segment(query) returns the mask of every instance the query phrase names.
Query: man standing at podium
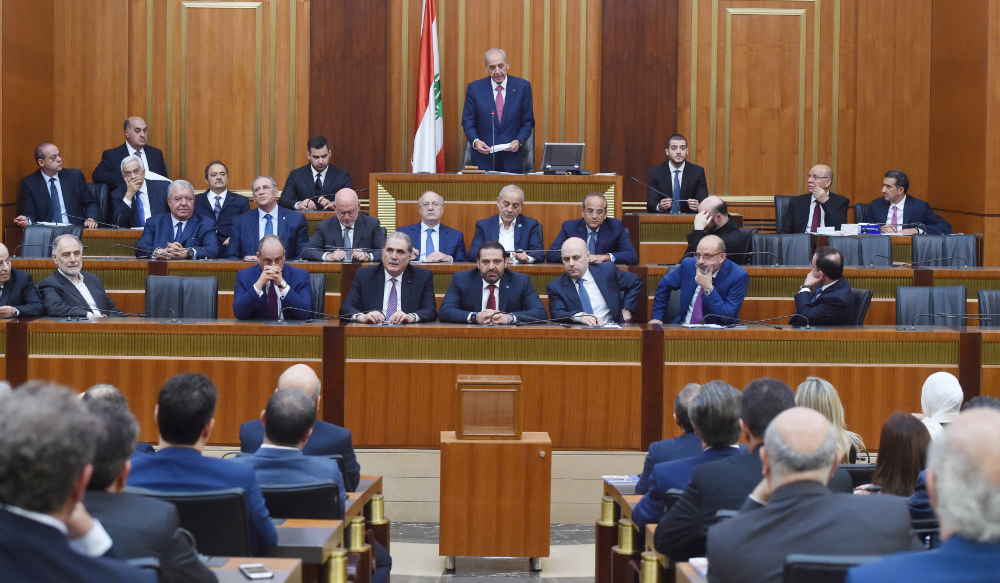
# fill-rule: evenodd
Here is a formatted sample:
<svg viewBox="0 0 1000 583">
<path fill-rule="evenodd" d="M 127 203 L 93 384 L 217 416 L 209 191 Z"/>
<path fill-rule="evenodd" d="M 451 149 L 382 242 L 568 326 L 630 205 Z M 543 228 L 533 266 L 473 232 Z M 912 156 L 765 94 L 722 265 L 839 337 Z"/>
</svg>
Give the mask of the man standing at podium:
<svg viewBox="0 0 1000 583">
<path fill-rule="evenodd" d="M 689 152 L 686 138 L 678 133 L 668 138 L 666 152 L 668 161 L 651 168 L 648 173 L 647 212 L 667 214 L 692 214 L 698 212 L 698 204 L 709 195 L 704 168 L 686 161 Z"/>
<path fill-rule="evenodd" d="M 524 167 L 522 146 L 533 133 L 534 121 L 531 86 L 528 81 L 508 75 L 509 63 L 505 52 L 501 49 L 490 49 L 485 55 L 485 64 L 489 77 L 472 82 L 467 87 L 463 118 L 464 131 L 473 149 L 471 162 L 481 170 L 514 173 L 524 173 Z M 491 153 L 493 145 L 508 145 L 502 150 Z"/>
</svg>

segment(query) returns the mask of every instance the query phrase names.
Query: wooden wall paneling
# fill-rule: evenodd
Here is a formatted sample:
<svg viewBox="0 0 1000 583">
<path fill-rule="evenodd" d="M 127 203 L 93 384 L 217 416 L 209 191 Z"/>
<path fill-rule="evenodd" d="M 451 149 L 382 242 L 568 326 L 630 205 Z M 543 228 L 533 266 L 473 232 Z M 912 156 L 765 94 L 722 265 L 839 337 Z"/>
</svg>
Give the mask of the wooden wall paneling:
<svg viewBox="0 0 1000 583">
<path fill-rule="evenodd" d="M 400 31 L 403 26 L 404 8 L 407 16 L 412 0 L 404 0 L 395 2 L 387 2 L 385 41 L 387 54 L 385 58 L 388 78 L 394 83 L 385 83 L 380 87 L 385 95 L 382 99 L 384 103 L 381 114 L 386 121 L 383 128 L 384 138 L 384 149 L 382 155 L 382 167 L 370 170 L 373 172 L 399 171 L 410 170 L 408 166 L 404 168 L 402 150 L 405 146 L 404 134 L 405 119 L 413 114 L 405 109 L 407 92 L 403 84 L 405 65 L 402 59 L 404 47 L 409 51 L 409 43 L 405 41 Z"/>
<path fill-rule="evenodd" d="M 835 15 L 834 34 L 839 34 L 839 52 L 834 54 L 839 69 L 837 95 L 837 122 L 832 129 L 836 142 L 831 153 L 831 161 L 834 172 L 833 191 L 848 197 L 853 202 L 869 202 L 871 198 L 856 192 L 854 177 L 856 170 L 855 149 L 857 106 L 857 3 L 849 0 L 834 0 L 839 9 Z"/>
</svg>

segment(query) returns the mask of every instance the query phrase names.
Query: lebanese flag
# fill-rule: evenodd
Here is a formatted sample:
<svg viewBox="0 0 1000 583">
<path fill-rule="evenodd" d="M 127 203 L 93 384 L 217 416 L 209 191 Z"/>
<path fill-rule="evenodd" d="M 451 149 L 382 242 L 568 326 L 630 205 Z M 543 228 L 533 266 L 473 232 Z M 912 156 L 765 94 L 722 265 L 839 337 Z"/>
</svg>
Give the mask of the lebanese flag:
<svg viewBox="0 0 1000 583">
<path fill-rule="evenodd" d="M 445 169 L 443 146 L 443 128 L 437 24 L 436 0 L 424 0 L 422 16 L 417 86 L 416 129 L 414 139 L 412 164 L 413 172 L 444 173 Z"/>
</svg>

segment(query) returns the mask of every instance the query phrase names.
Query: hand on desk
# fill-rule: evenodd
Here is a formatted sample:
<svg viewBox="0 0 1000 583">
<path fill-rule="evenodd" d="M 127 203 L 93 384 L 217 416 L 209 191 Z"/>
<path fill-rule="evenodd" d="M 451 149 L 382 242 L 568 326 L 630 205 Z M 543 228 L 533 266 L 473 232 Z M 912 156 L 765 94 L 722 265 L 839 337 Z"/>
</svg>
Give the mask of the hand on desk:
<svg viewBox="0 0 1000 583">
<path fill-rule="evenodd" d="M 10 318 L 16 316 L 15 308 L 11 306 L 0 306 L 0 318 Z"/>
<path fill-rule="evenodd" d="M 648 324 L 652 325 L 653 324 L 662 325 L 663 323 L 663 322 L 659 320 L 654 319 L 648 321 Z"/>
<path fill-rule="evenodd" d="M 588 314 L 580 317 L 580 323 L 592 327 L 600 327 L 601 325 L 600 321 L 594 316 Z"/>
<path fill-rule="evenodd" d="M 622 315 L 624 324 L 625 323 L 630 323 L 632 318 L 632 313 L 627 309 L 622 309 Z"/>
<path fill-rule="evenodd" d="M 27 217 L 23 215 L 18 215 L 20 216 L 15 217 L 14 222 L 16 226 L 21 227 L 26 227 L 30 225 L 30 221 Z"/>
<path fill-rule="evenodd" d="M 320 196 L 317 200 L 318 206 L 325 210 L 335 210 L 334 202 L 330 200 L 323 196 Z"/>
<path fill-rule="evenodd" d="M 324 260 L 337 262 L 338 261 L 343 261 L 347 255 L 345 250 L 339 249 L 323 255 Z"/>
<path fill-rule="evenodd" d="M 522 250 L 517 250 L 519 251 L 512 252 L 511 256 L 519 262 L 524 263 L 531 263 L 531 258 L 527 253 Z"/>
<path fill-rule="evenodd" d="M 245 255 L 243 259 L 245 261 L 249 261 L 256 262 L 259 260 L 258 259 L 257 255 Z"/>
<path fill-rule="evenodd" d="M 294 205 L 296 210 L 316 210 L 316 203 L 310 198 L 298 202 Z"/>
<path fill-rule="evenodd" d="M 381 311 L 374 310 L 367 313 L 359 315 L 355 317 L 356 321 L 362 323 L 378 324 L 382 323 L 397 324 L 413 323 L 414 319 L 412 315 L 399 311 L 396 312 L 387 319 Z"/>
</svg>

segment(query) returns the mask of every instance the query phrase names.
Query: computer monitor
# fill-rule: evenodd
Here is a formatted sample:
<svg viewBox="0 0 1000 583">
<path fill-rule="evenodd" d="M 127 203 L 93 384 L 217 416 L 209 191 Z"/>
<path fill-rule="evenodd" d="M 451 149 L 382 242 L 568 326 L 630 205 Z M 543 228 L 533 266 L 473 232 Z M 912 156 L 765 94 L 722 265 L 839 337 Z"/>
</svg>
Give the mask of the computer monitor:
<svg viewBox="0 0 1000 583">
<path fill-rule="evenodd" d="M 546 174 L 579 174 L 583 173 L 582 167 L 585 147 L 585 143 L 545 143 L 543 151 L 541 170 Z"/>
</svg>

